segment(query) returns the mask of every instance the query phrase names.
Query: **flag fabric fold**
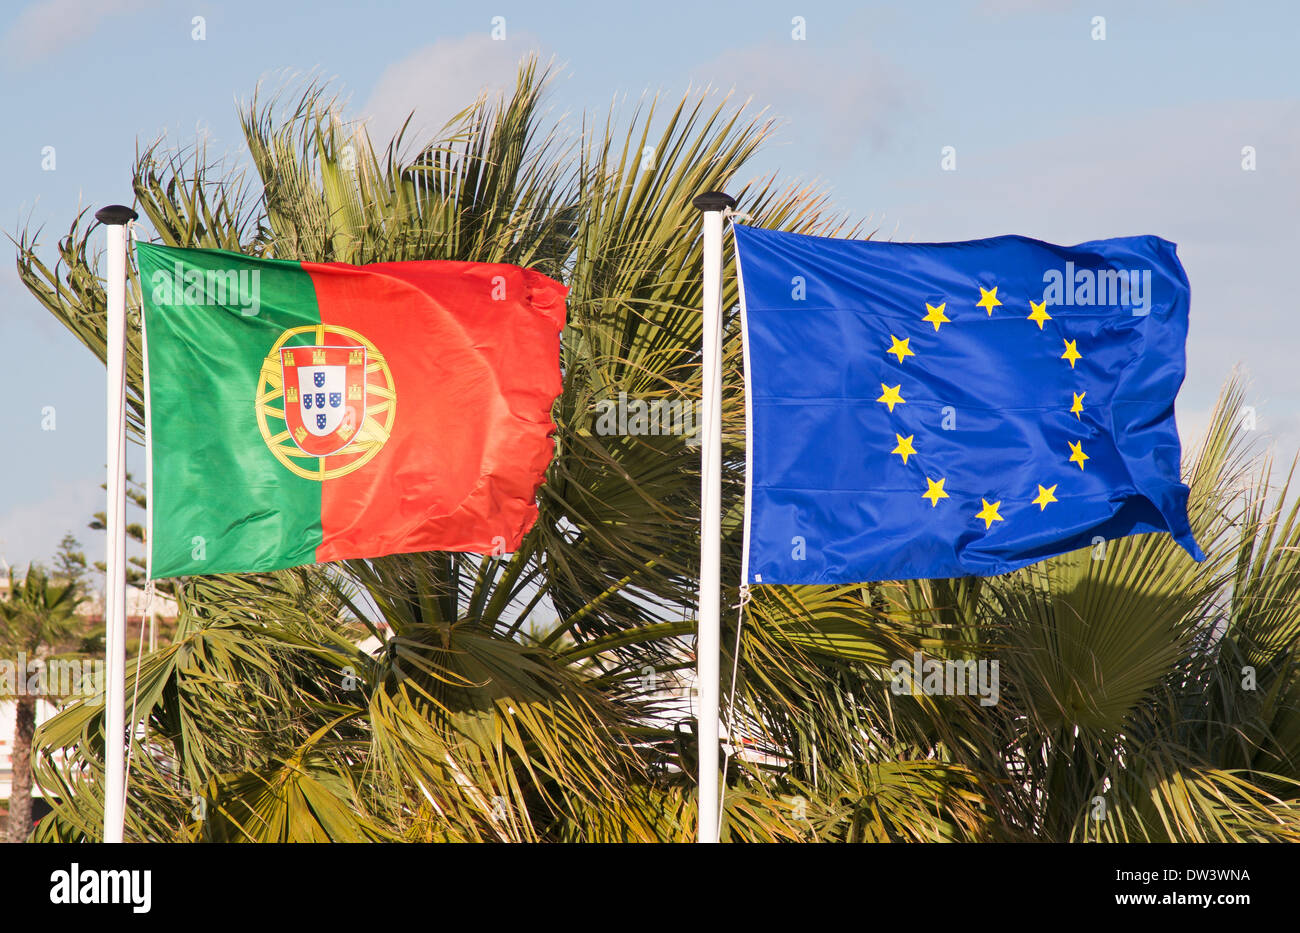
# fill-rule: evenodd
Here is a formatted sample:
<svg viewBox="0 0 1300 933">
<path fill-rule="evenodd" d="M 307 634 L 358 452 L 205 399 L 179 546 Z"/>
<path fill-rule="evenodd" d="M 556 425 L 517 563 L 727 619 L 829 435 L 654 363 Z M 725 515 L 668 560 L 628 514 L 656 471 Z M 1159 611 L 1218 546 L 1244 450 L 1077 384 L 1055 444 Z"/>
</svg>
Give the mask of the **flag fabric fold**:
<svg viewBox="0 0 1300 933">
<path fill-rule="evenodd" d="M 1100 240 L 1065 248 L 1014 235 L 943 245 L 839 240 L 767 230 L 733 225 L 740 274 L 746 362 L 747 458 L 745 581 L 752 583 L 822 584 L 999 574 L 1068 551 L 1140 532 L 1168 532 L 1196 559 L 1204 559 L 1188 521 L 1173 403 L 1184 376 L 1190 288 L 1173 244 L 1154 236 Z"/>
<path fill-rule="evenodd" d="M 258 259 L 224 251 L 137 245 L 145 324 L 151 501 L 150 556 L 151 576 L 270 570 L 317 562 L 431 550 L 506 553 L 515 549 L 538 515 L 535 496 L 553 452 L 551 406 L 560 391 L 559 335 L 564 323 L 566 287 L 532 270 L 501 264 L 427 261 L 355 265 Z"/>
</svg>

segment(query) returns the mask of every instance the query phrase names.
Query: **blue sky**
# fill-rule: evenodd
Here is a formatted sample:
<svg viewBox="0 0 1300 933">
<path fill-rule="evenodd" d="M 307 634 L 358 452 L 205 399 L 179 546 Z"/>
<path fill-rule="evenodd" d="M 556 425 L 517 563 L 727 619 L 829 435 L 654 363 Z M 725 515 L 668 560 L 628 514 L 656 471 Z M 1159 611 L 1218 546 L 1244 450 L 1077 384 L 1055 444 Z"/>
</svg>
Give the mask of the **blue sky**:
<svg viewBox="0 0 1300 933">
<path fill-rule="evenodd" d="M 1300 445 L 1300 382 L 1293 373 L 1300 339 L 1289 288 L 1300 236 L 1300 70 L 1293 64 L 1300 9 L 1289 3 L 984 0 L 898 4 L 807 2 L 435 5 L 415 2 L 192 2 L 188 0 L 44 0 L 6 5 L 0 16 L 0 93 L 8 126 L 0 142 L 0 215 L 6 232 L 41 226 L 47 256 L 77 210 L 130 199 L 129 173 L 136 147 L 163 134 L 175 145 L 206 135 L 211 153 L 242 154 L 236 108 L 259 84 L 273 90 L 310 73 L 333 79 L 352 116 L 368 118 L 379 137 L 411 109 L 429 127 L 465 105 L 479 89 L 505 87 L 521 54 L 534 49 L 562 66 L 549 98 L 558 114 L 606 113 L 614 100 L 633 103 L 647 90 L 676 98 L 689 86 L 730 89 L 785 120 L 778 136 L 753 165 L 753 171 L 822 182 L 839 206 L 897 239 L 936 241 L 1018 233 L 1060 243 L 1151 232 L 1176 242 L 1193 287 L 1187 378 L 1177 410 L 1185 446 L 1196 441 L 1224 377 L 1238 363 L 1247 371 L 1261 438 L 1288 464 Z M 0 264 L 0 436 L 6 440 L 0 499 L 0 559 L 17 564 L 50 555 L 63 531 L 73 529 L 97 557 L 103 544 L 84 524 L 102 506 L 104 369 L 19 286 L 11 260 Z M 940 169 L 943 147 L 956 148 L 956 172 Z M 506 41 L 490 38 L 494 16 L 505 17 Z M 45 407 L 55 407 L 55 430 L 41 430 Z M 1245 146 L 1255 149 L 1255 171 L 1241 168 Z M 802 16 L 806 39 L 793 39 L 793 18 Z M 42 167 L 46 146 L 55 147 L 55 169 Z M 1093 39 L 1097 16 L 1105 17 L 1105 40 Z M 203 17 L 204 40 L 193 39 L 194 17 Z"/>
</svg>

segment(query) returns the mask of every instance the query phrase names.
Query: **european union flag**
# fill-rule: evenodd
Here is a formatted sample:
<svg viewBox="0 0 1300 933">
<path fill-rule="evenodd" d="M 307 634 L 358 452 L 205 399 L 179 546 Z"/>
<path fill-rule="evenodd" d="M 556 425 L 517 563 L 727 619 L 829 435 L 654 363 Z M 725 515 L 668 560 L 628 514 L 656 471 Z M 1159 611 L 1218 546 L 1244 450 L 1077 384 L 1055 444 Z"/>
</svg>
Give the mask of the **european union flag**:
<svg viewBox="0 0 1300 933">
<path fill-rule="evenodd" d="M 997 574 L 1106 539 L 1144 532 L 1169 532 L 1197 561 L 1204 558 L 1188 525 L 1174 399 L 1184 378 L 1189 286 L 1173 243 L 1151 236 L 1099 240 L 1065 248 L 1018 236 L 945 244 L 910 244 L 829 239 L 734 225 L 745 331 L 748 432 L 745 580 L 756 583 L 820 584 Z"/>
</svg>

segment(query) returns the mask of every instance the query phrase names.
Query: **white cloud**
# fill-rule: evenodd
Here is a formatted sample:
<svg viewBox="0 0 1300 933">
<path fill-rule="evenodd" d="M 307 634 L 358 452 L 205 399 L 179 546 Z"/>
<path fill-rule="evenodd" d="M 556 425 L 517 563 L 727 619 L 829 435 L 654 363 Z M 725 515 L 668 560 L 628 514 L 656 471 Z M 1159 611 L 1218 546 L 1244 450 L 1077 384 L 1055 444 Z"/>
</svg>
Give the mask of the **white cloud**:
<svg viewBox="0 0 1300 933">
<path fill-rule="evenodd" d="M 442 128 L 450 118 L 473 102 L 480 93 L 496 94 L 513 87 L 520 60 L 539 45 L 531 36 L 519 34 L 504 40 L 494 40 L 484 33 L 452 39 L 442 39 L 389 66 L 379 78 L 361 113 L 376 148 L 382 148 L 410 114 L 414 113 L 407 139 L 419 140 Z"/>
<path fill-rule="evenodd" d="M 0 49 L 6 60 L 21 65 L 29 64 L 92 36 L 103 22 L 116 16 L 133 13 L 159 4 L 163 0 L 40 0 L 24 8 L 0 41 Z"/>
<path fill-rule="evenodd" d="M 103 534 L 86 528 L 92 514 L 105 508 L 104 492 L 96 479 L 66 482 L 56 485 L 44 499 L 19 504 L 0 516 L 0 573 L 6 570 L 5 563 L 22 569 L 31 561 L 49 562 L 65 532 L 70 531 L 83 543 L 88 559 L 92 561 L 103 559 Z"/>
<path fill-rule="evenodd" d="M 987 16 L 1002 16 L 1032 13 L 1061 13 L 1079 5 L 1069 0 L 981 0 L 976 9 L 978 13 Z"/>
<path fill-rule="evenodd" d="M 1080 113 L 1064 125 L 1066 130 L 1009 147 L 981 148 L 952 139 L 959 152 L 958 171 L 940 172 L 938 141 L 917 158 L 926 171 L 910 180 L 916 204 L 909 206 L 906 225 L 922 237 L 984 235 L 1011 230 L 988 230 L 990 224 L 1016 226 L 1015 231 L 1040 236 L 1084 239 L 1128 233 L 1158 233 L 1173 240 L 1247 252 L 1295 236 L 1294 216 L 1300 205 L 1300 178 L 1288 169 L 1300 155 L 1300 105 L 1290 102 L 1223 102 L 1112 117 L 1102 111 Z M 1258 153 L 1258 171 L 1242 171 L 1240 149 L 1252 144 Z"/>
<path fill-rule="evenodd" d="M 852 156 L 863 141 L 877 148 L 888 140 L 888 129 L 917 91 L 901 77 L 903 71 L 878 54 L 856 50 L 850 55 L 806 42 L 785 41 L 768 43 L 728 52 L 692 71 L 698 80 L 723 89 L 733 89 L 743 98 L 751 98 L 757 107 L 770 107 L 773 114 L 786 123 L 782 134 L 815 144 L 815 150 L 829 161 L 842 161 Z"/>
</svg>

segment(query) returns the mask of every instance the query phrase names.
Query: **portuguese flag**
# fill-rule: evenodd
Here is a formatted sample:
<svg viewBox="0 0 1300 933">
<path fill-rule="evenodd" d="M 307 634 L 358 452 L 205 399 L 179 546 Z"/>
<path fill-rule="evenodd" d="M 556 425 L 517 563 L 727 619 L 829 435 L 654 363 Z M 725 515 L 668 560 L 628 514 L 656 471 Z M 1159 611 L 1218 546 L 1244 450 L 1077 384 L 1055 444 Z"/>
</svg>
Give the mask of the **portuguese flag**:
<svg viewBox="0 0 1300 933">
<path fill-rule="evenodd" d="M 138 244 L 137 256 L 144 311 L 150 507 L 151 577 L 271 570 L 318 562 L 429 550 L 504 553 L 515 550 L 537 516 L 535 496 L 553 452 L 551 406 L 561 390 L 559 335 L 564 323 L 566 287 L 536 272 L 509 265 L 430 261 L 354 265 L 257 259 L 230 252 Z"/>
</svg>

